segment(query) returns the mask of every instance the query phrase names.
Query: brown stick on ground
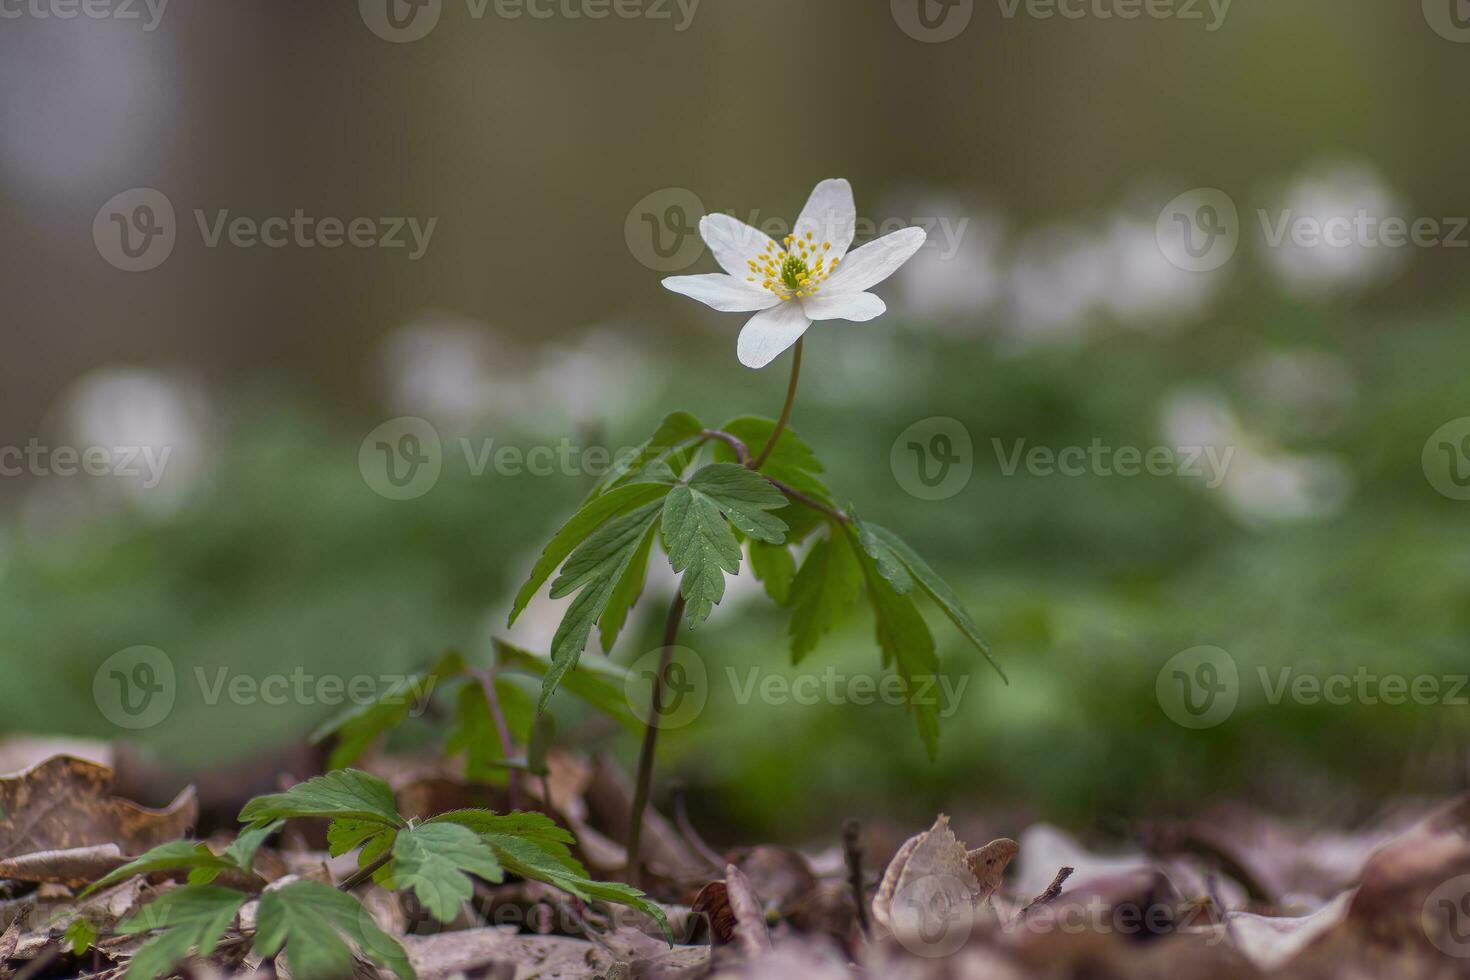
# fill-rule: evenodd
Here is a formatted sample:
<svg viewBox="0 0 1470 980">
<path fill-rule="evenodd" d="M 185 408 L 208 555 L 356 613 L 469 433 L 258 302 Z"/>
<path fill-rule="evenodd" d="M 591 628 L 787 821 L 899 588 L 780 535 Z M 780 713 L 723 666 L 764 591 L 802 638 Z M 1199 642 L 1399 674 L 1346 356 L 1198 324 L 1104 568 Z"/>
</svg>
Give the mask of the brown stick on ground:
<svg viewBox="0 0 1470 980">
<path fill-rule="evenodd" d="M 869 934 L 870 930 L 862 865 L 862 852 L 859 839 L 860 825 L 856 819 L 850 819 L 845 822 L 843 829 L 843 839 L 844 855 L 848 872 L 848 880 L 856 906 L 858 922 L 864 935 Z"/>
<path fill-rule="evenodd" d="M 1060 895 L 1064 884 L 1073 873 L 1075 869 L 1071 867 L 1062 867 L 1048 887 L 1021 910 L 1020 915 L 1025 916 L 1034 909 L 1049 903 Z"/>
</svg>

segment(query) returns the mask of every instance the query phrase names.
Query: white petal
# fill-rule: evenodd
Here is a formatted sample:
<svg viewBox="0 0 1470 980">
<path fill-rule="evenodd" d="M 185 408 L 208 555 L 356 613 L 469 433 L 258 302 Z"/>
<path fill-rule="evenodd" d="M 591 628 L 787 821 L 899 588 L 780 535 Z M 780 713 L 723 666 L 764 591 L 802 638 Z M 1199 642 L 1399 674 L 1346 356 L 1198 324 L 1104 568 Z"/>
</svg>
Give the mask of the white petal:
<svg viewBox="0 0 1470 980">
<path fill-rule="evenodd" d="M 763 232 L 726 214 L 709 214 L 701 219 L 700 228 L 701 235 L 722 268 L 731 275 L 743 280 L 752 273 L 748 263 L 765 253 L 775 254 L 778 250 L 773 240 Z"/>
<path fill-rule="evenodd" d="M 831 243 L 831 249 L 823 252 L 829 259 L 842 257 L 850 247 L 855 235 L 856 211 L 852 187 L 846 179 L 828 179 L 819 183 L 812 193 L 795 226 L 795 235 L 802 240 L 810 232 L 816 249 L 820 250 L 825 243 Z"/>
<path fill-rule="evenodd" d="M 873 241 L 855 250 L 844 259 L 838 269 L 822 287 L 824 293 L 854 293 L 864 291 L 885 280 L 912 257 L 926 241 L 927 233 L 920 227 L 911 227 L 893 233 Z"/>
<path fill-rule="evenodd" d="M 727 312 L 750 312 L 768 309 L 781 301 L 772 293 L 733 276 L 715 273 L 711 274 L 664 278 L 663 285 L 669 290 L 694 299 L 720 311 Z"/>
<path fill-rule="evenodd" d="M 763 368 L 797 341 L 808 329 L 810 322 L 800 302 L 790 301 L 758 314 L 745 324 L 738 338 L 737 352 L 740 363 L 751 368 Z"/>
<path fill-rule="evenodd" d="M 803 298 L 801 301 L 806 315 L 814 321 L 832 320 L 836 319 L 857 322 L 866 322 L 886 313 L 886 304 L 877 296 L 871 293 L 858 293 L 844 293 Z"/>
</svg>

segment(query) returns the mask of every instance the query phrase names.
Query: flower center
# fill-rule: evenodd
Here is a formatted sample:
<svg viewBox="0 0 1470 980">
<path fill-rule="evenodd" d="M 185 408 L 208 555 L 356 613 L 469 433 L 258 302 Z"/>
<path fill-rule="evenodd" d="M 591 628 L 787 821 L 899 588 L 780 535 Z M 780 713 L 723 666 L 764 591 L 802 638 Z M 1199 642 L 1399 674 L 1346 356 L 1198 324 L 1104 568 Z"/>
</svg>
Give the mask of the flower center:
<svg viewBox="0 0 1470 980">
<path fill-rule="evenodd" d="M 821 285 L 840 264 L 840 259 L 829 259 L 828 254 L 832 247 L 830 242 L 816 243 L 813 233 L 807 232 L 803 238 L 789 234 L 784 241 L 784 248 L 771 241 L 758 257 L 748 262 L 751 274 L 746 280 L 758 284 L 784 301 L 818 294 Z"/>
</svg>

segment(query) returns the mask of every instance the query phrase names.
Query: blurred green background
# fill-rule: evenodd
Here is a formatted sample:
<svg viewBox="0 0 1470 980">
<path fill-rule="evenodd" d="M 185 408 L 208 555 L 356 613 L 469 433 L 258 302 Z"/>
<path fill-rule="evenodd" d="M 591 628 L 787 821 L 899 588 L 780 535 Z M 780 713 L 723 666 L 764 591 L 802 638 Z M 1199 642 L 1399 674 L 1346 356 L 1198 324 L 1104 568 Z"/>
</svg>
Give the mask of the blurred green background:
<svg viewBox="0 0 1470 980">
<path fill-rule="evenodd" d="M 697 248 L 662 266 L 641 219 L 683 202 L 789 222 L 819 178 L 850 177 L 865 218 L 934 227 L 933 247 L 882 288 L 892 312 L 873 324 L 822 323 L 811 331 L 794 428 L 819 451 L 838 496 L 909 539 L 962 594 L 1011 677 L 1007 687 L 933 616 L 947 673 L 972 677 L 931 765 L 901 708 L 735 704 L 723 667 L 787 669 L 784 616 L 743 585 L 690 640 L 717 678 L 699 721 L 665 738 L 665 779 L 683 782 L 723 839 L 832 833 L 840 816 L 1004 807 L 1092 826 L 1230 795 L 1308 815 L 1368 814 L 1390 795 L 1448 792 L 1468 781 L 1465 706 L 1269 704 L 1256 670 L 1453 677 L 1470 670 L 1470 506 L 1437 492 L 1420 457 L 1432 433 L 1467 412 L 1465 251 L 1452 247 L 1270 248 L 1256 213 L 1453 218 L 1468 213 L 1463 79 L 1470 47 L 1441 35 L 1418 5 L 1235 2 L 1216 31 L 1183 19 L 1038 18 L 981 2 L 957 38 L 932 44 L 907 33 L 899 3 L 843 0 L 704 0 L 682 32 L 674 19 L 507 18 L 447 0 L 431 33 L 412 44 L 381 40 L 351 4 L 209 6 L 174 0 L 151 32 L 123 20 L 13 18 L 0 33 L 0 277 L 8 355 L 0 360 L 0 444 L 169 446 L 164 483 L 34 474 L 0 479 L 0 732 L 128 737 L 193 768 L 299 741 L 331 708 L 206 703 L 193 672 L 345 674 L 408 671 L 454 645 L 482 659 L 537 551 L 589 486 L 585 475 L 474 474 L 457 446 L 631 446 L 676 407 L 710 420 L 779 410 L 787 361 L 751 373 L 732 356 L 739 323 L 661 290 L 662 274 L 715 268 Z M 205 247 L 192 214 L 287 215 L 437 218 L 429 250 Z M 1228 478 L 1007 475 L 992 440 L 1036 446 L 1234 446 Z M 1196 187 L 1222 188 L 1239 207 L 1243 237 L 1235 258 L 1213 273 L 1183 273 L 1163 259 L 1153 228 L 1164 203 Z M 137 733 L 115 728 L 93 702 L 93 675 L 112 653 L 140 643 L 166 650 L 181 678 L 178 702 L 164 723 Z M 158 269 L 128 274 L 106 263 L 90 235 L 99 206 L 142 185 L 163 191 L 178 214 L 178 245 Z M 1161 666 L 1198 644 L 1229 650 L 1243 678 L 1240 706 L 1223 725 L 1195 732 L 1170 722 L 1154 691 Z M 424 497 L 394 502 L 373 491 L 358 450 L 375 426 L 402 414 L 430 419 L 446 445 L 443 475 Z M 958 420 L 973 438 L 973 477 L 959 494 L 932 502 L 906 493 L 889 453 L 905 428 L 935 415 Z M 801 668 L 882 675 L 862 610 Z M 658 577 L 614 658 L 627 663 L 656 646 L 667 580 Z M 563 729 L 630 758 L 633 742 L 577 725 L 569 702 Z M 556 619 L 548 603 L 511 635 L 544 648 Z M 698 220 L 686 206 L 666 233 Z"/>
</svg>

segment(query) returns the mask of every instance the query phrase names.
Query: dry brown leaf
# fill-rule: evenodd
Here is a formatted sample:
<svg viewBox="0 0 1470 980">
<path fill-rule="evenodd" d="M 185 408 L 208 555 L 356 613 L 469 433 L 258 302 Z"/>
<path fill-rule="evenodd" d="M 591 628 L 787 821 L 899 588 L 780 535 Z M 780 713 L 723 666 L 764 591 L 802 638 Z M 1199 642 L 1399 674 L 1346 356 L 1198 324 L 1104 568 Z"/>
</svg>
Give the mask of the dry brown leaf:
<svg viewBox="0 0 1470 980">
<path fill-rule="evenodd" d="M 766 925 L 764 909 L 748 878 L 734 864 L 726 867 L 726 882 L 727 896 L 734 921 L 735 942 L 746 955 L 755 956 L 771 948 L 771 938 Z"/>
<path fill-rule="evenodd" d="M 894 937 L 908 949 L 939 957 L 961 945 L 972 930 L 977 915 L 990 899 L 972 869 L 970 854 L 950 829 L 948 816 L 940 815 L 930 829 L 905 844 L 887 868 L 871 907 L 875 938 Z M 997 858 L 1006 850 L 999 845 L 990 855 Z"/>
<path fill-rule="evenodd" d="M 116 844 L 109 843 L 78 848 L 40 851 L 9 859 L 0 859 L 0 877 L 29 882 L 50 882 L 76 886 L 84 885 L 100 878 L 126 863 L 129 859 Z"/>
<path fill-rule="evenodd" d="M 12 776 L 0 779 L 0 857 L 11 858 L 32 853 L 114 844 L 126 854 L 138 855 L 159 844 L 182 837 L 194 826 L 198 811 L 192 788 L 186 788 L 168 807 L 157 811 L 111 795 L 114 773 L 108 768 L 71 756 L 57 756 Z"/>
</svg>

